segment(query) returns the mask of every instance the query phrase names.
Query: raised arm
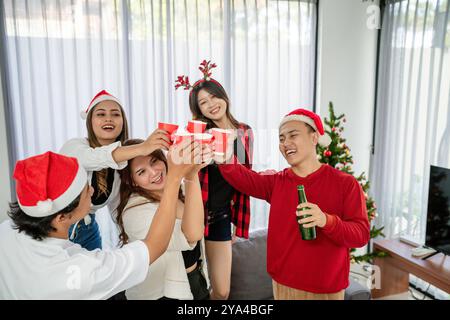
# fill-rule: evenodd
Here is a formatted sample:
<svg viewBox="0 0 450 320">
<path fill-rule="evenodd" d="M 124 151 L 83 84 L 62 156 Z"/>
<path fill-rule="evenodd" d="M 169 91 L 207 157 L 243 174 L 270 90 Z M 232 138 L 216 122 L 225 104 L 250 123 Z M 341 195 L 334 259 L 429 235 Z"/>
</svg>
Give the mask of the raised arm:
<svg viewBox="0 0 450 320">
<path fill-rule="evenodd" d="M 181 228 L 185 236 L 189 243 L 195 243 L 203 238 L 204 230 L 204 212 L 199 179 L 197 173 L 193 176 L 186 177 L 185 182 L 185 202 L 183 215 Z"/>
<path fill-rule="evenodd" d="M 214 154 L 214 160 L 218 165 L 219 170 L 226 181 L 234 188 L 240 192 L 256 198 L 262 199 L 270 202 L 272 190 L 275 180 L 275 175 L 261 175 L 250 169 L 251 165 L 247 166 L 239 163 L 239 157 L 234 154 L 234 140 L 239 136 L 233 131 L 227 141 L 226 154 L 224 155 Z M 250 165 L 252 161 L 253 135 L 251 130 L 247 130 L 247 135 L 246 139 L 248 139 L 249 149 L 247 153 L 247 158 L 248 156 Z"/>
<path fill-rule="evenodd" d="M 168 170 L 167 179 L 162 198 L 144 242 L 149 250 L 150 262 L 151 263 L 161 256 L 167 249 L 175 225 L 177 202 L 178 194 L 182 178 L 188 175 L 195 166 L 194 162 L 194 158 L 198 157 L 201 153 L 201 146 L 196 142 L 184 141 L 178 145 L 172 146 L 167 157 L 168 165 Z"/>
<path fill-rule="evenodd" d="M 148 137 L 146 141 L 138 145 L 126 146 L 121 146 L 120 140 L 111 144 L 99 147 L 91 147 L 86 139 L 72 139 L 65 143 L 61 149 L 60 153 L 77 158 L 80 164 L 88 171 L 98 171 L 107 168 L 122 169 L 127 165 L 127 161 L 141 155 L 147 155 L 157 149 L 168 149 L 169 144 L 167 136 L 165 131 L 157 129 Z"/>
<path fill-rule="evenodd" d="M 234 163 L 236 164 L 223 164 L 218 166 L 221 173 L 225 180 L 235 189 L 250 196 L 264 200 L 270 203 L 272 191 L 275 180 L 275 175 L 262 175 L 252 170 L 251 170 L 240 164 Z"/>
<path fill-rule="evenodd" d="M 117 162 L 127 161 L 134 158 L 138 156 L 145 156 L 150 154 L 154 151 L 158 149 L 163 149 L 168 150 L 170 141 L 166 131 L 160 129 L 156 129 L 144 142 L 140 144 L 121 147 L 115 149 L 112 154 L 113 158 Z"/>
<path fill-rule="evenodd" d="M 201 164 L 195 166 L 185 178 L 185 202 L 182 223 L 182 230 L 186 238 L 190 244 L 194 244 L 203 238 L 204 232 L 204 211 L 198 172 L 209 164 L 213 155 L 212 151 L 208 146 L 204 145 L 202 147 L 202 156 L 196 161 Z"/>
<path fill-rule="evenodd" d="M 106 168 L 122 169 L 127 166 L 127 161 L 117 163 L 112 154 L 116 149 L 121 147 L 121 142 L 118 141 L 109 145 L 94 148 L 90 146 L 87 140 L 83 138 L 78 138 L 76 139 L 72 139 L 66 142 L 61 149 L 59 153 L 69 156 L 77 158 L 78 162 L 88 171 L 99 171 Z"/>
</svg>

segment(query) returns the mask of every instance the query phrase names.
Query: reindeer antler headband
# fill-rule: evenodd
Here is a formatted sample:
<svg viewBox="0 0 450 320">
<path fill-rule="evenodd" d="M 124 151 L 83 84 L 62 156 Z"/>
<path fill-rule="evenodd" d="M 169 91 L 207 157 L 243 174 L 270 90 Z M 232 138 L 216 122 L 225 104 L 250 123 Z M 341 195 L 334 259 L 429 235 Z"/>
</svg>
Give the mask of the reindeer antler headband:
<svg viewBox="0 0 450 320">
<path fill-rule="evenodd" d="M 176 90 L 182 87 L 186 90 L 191 90 L 191 94 L 193 88 L 206 81 L 211 81 L 221 86 L 221 84 L 215 80 L 211 78 L 212 72 L 210 71 L 218 66 L 214 63 L 210 63 L 212 62 L 210 61 L 203 60 L 200 64 L 199 69 L 202 73 L 203 74 L 203 78 L 195 82 L 192 86 L 189 81 L 189 77 L 184 75 L 178 76 L 176 81 L 175 82 L 175 88 Z"/>
</svg>

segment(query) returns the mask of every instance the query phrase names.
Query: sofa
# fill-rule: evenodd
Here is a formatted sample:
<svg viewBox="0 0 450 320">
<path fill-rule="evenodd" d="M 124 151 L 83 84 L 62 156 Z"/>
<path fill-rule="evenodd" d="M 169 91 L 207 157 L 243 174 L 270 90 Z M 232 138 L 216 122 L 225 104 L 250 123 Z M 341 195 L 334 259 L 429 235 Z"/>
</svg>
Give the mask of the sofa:
<svg viewBox="0 0 450 320">
<path fill-rule="evenodd" d="M 267 229 L 264 229 L 251 232 L 248 240 L 239 238 L 232 246 L 232 262 L 231 283 L 229 299 L 236 300 L 268 300 L 273 299 L 272 281 L 266 270 L 266 251 Z M 350 278 L 350 285 L 345 291 L 345 300 L 369 300 L 371 296 L 370 290 Z"/>
</svg>

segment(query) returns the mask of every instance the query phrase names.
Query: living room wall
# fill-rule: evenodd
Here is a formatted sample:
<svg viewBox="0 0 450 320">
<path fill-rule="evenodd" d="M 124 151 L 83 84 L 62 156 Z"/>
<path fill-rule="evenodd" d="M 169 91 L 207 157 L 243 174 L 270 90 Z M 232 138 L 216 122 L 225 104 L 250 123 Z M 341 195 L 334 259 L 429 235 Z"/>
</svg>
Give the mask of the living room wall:
<svg viewBox="0 0 450 320">
<path fill-rule="evenodd" d="M 369 168 L 373 126 L 377 45 L 377 39 L 378 29 L 368 27 L 373 17 L 372 12 L 367 10 L 378 7 L 379 1 L 347 0 L 319 0 L 318 56 L 317 107 L 321 117 L 328 115 L 328 102 L 332 101 L 338 114 L 345 113 L 347 120 L 345 127 L 344 135 L 350 148 L 355 161 L 354 170 L 357 174 L 364 171 L 368 174 Z"/>
<path fill-rule="evenodd" d="M 374 22 L 371 9 L 378 8 L 379 0 L 372 1 L 354 0 L 320 0 L 319 4 L 317 93 L 317 105 L 318 111 L 322 117 L 328 116 L 328 102 L 333 101 L 336 114 L 344 113 L 346 117 L 345 130 L 343 135 L 351 149 L 354 161 L 354 171 L 357 175 L 363 171 L 369 173 L 372 138 L 375 97 L 377 42 L 378 29 L 368 27 L 368 23 Z M 366 251 L 365 247 L 358 250 L 356 254 L 362 254 Z"/>
</svg>

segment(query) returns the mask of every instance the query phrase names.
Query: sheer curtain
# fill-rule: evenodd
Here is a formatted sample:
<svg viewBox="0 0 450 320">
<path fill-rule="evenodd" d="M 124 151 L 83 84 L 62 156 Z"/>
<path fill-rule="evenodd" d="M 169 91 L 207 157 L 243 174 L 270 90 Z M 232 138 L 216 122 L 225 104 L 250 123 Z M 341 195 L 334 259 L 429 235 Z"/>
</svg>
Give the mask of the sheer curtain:
<svg viewBox="0 0 450 320">
<path fill-rule="evenodd" d="M 15 140 L 14 151 L 18 159 L 49 150 L 58 150 L 69 138 L 86 136 L 85 125 L 78 113 L 85 108 L 95 93 L 104 88 L 122 100 L 128 118 L 132 137 L 145 137 L 155 128 L 158 121 L 167 121 L 183 124 L 190 118 L 187 91 L 174 92 L 174 80 L 178 74 L 187 74 L 194 81 L 200 77 L 198 66 L 201 60 L 210 59 L 218 65 L 212 76 L 224 85 L 231 99 L 231 112 L 239 120 L 247 123 L 255 129 L 255 170 L 280 169 L 286 165 L 278 151 L 277 129 L 280 118 L 294 107 L 312 107 L 314 91 L 315 42 L 316 30 L 316 1 L 247 0 L 97 0 L 4 0 L 1 5 L 5 27 L 4 41 L 6 45 L 8 91 Z M 251 229 L 267 226 L 268 206 L 261 201 L 252 200 L 253 215 Z M 108 213 L 99 214 L 104 242 L 114 244 L 115 240 Z"/>
<path fill-rule="evenodd" d="M 449 50 L 450 44 L 449 0 L 406 0 L 404 1 L 388 1 L 383 19 L 378 86 L 378 103 L 377 107 L 375 152 L 372 161 L 372 178 L 374 197 L 377 201 L 379 216 L 376 220 L 377 224 L 385 226 L 385 234 L 390 237 L 406 234 L 424 241 L 425 235 L 429 175 L 430 165 L 450 167 L 450 56 Z"/>
</svg>

